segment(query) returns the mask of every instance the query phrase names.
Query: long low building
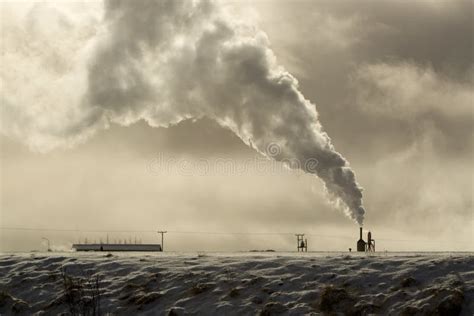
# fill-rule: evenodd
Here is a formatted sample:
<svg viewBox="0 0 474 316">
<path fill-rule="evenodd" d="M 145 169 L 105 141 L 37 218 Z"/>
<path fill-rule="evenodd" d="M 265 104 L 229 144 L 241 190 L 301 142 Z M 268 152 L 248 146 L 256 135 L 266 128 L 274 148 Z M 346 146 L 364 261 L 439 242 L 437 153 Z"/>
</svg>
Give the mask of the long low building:
<svg viewBox="0 0 474 316">
<path fill-rule="evenodd" d="M 92 244 L 73 244 L 71 247 L 77 251 L 138 251 L 159 252 L 163 250 L 160 244 L 113 244 L 96 243 Z"/>
</svg>

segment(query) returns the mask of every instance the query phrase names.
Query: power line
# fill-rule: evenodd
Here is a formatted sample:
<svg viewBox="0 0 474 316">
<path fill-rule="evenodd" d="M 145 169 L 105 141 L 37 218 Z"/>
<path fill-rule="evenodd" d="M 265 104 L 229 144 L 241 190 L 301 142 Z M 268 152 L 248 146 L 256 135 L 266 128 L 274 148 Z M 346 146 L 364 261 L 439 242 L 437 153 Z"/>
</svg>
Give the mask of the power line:
<svg viewBox="0 0 474 316">
<path fill-rule="evenodd" d="M 0 227 L 0 230 L 4 230 L 27 231 L 39 231 L 62 232 L 72 232 L 95 233 L 114 233 L 112 232 L 119 233 L 153 233 L 156 231 L 152 230 L 91 230 L 69 229 L 47 228 L 42 228 L 22 227 Z"/>
<path fill-rule="evenodd" d="M 21 231 L 35 231 L 58 232 L 94 233 L 156 233 L 156 230 L 92 230 L 70 229 L 48 228 L 20 227 L 0 227 L 0 230 Z M 290 232 L 230 232 L 208 231 L 191 231 L 169 230 L 166 232 L 174 234 L 219 235 L 262 235 L 260 236 L 283 235 L 292 236 L 296 233 Z M 432 240 L 419 240 L 379 238 L 377 240 L 392 242 L 408 242 L 431 243 L 440 243 L 451 244 L 451 242 Z M 346 239 L 353 240 L 355 236 L 335 235 L 314 234 L 310 233 L 307 236 L 323 238 Z M 472 242 L 466 241 L 456 241 L 456 243 L 467 244 L 472 244 Z"/>
<path fill-rule="evenodd" d="M 156 230 L 93 230 L 71 229 L 49 228 L 18 227 L 0 227 L 0 230 L 30 231 L 40 231 L 63 232 L 70 232 L 93 233 L 156 233 Z M 166 232 L 177 234 L 191 234 L 214 235 L 287 235 L 292 236 L 296 233 L 292 232 L 230 232 L 208 231 L 189 231 L 173 230 L 169 230 Z M 323 234 L 307 234 L 305 235 L 316 237 L 343 238 L 352 239 L 352 237 L 348 236 L 322 235 Z"/>
<path fill-rule="evenodd" d="M 71 229 L 49 228 L 18 227 L 0 227 L 0 230 L 32 231 L 72 232 L 98 233 L 116 232 L 117 233 L 156 233 L 156 230 L 93 230 Z M 292 235 L 295 233 L 287 232 L 237 232 L 199 231 L 187 231 L 171 230 L 166 231 L 170 233 L 183 234 L 200 234 L 223 235 L 281 235 Z"/>
<path fill-rule="evenodd" d="M 151 230 L 93 230 L 71 229 L 43 228 L 21 227 L 0 227 L 0 230 L 30 231 L 41 231 L 60 232 L 95 233 L 154 233 L 157 231 Z M 189 231 L 169 230 L 166 232 L 177 234 L 190 234 L 213 235 L 286 235 L 291 236 L 296 233 L 290 232 L 230 232 L 208 231 Z M 315 237 L 330 238 L 336 238 L 351 239 L 354 237 L 346 236 L 325 235 L 319 234 L 306 234 L 306 235 Z"/>
<path fill-rule="evenodd" d="M 182 234 L 199 234 L 218 235 L 292 235 L 295 233 L 281 232 L 215 232 L 195 231 L 167 231 L 171 233 Z"/>
</svg>

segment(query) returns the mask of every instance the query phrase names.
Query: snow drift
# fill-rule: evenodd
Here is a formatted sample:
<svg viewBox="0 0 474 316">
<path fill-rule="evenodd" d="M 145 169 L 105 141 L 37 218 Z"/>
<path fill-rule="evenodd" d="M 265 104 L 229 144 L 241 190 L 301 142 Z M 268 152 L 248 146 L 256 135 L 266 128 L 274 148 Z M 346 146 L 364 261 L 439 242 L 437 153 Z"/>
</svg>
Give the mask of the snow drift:
<svg viewBox="0 0 474 316">
<path fill-rule="evenodd" d="M 242 253 L 183 254 L 182 253 L 136 254 L 132 253 L 100 254 L 57 253 L 43 254 L 20 253 L 0 255 L 0 281 L 2 285 L 0 311 L 3 315 L 17 314 L 30 315 L 37 314 L 56 315 L 80 308 L 87 311 L 93 301 L 93 292 L 86 290 L 95 287 L 94 279 L 99 281 L 97 291 L 100 295 L 98 309 L 101 314 L 138 315 L 187 315 L 194 314 L 217 315 L 307 315 L 312 314 L 339 315 L 472 315 L 474 308 L 474 274 L 472 270 L 474 258 L 470 253 L 423 253 L 388 253 L 368 257 L 360 254 L 322 253 L 295 254 L 291 253 Z M 81 291 L 71 291 L 67 284 L 73 281 Z"/>
</svg>

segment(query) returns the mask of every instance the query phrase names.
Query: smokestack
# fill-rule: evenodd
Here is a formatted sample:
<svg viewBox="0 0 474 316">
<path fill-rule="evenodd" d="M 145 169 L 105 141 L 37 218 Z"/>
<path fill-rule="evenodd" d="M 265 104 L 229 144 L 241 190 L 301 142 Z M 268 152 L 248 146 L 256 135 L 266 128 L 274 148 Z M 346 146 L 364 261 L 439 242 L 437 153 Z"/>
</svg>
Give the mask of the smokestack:
<svg viewBox="0 0 474 316">
<path fill-rule="evenodd" d="M 363 230 L 362 226 L 361 228 L 360 226 L 360 238 L 357 242 L 357 250 L 358 252 L 362 252 L 366 251 L 366 243 L 363 239 L 363 234 L 362 236 Z"/>
</svg>

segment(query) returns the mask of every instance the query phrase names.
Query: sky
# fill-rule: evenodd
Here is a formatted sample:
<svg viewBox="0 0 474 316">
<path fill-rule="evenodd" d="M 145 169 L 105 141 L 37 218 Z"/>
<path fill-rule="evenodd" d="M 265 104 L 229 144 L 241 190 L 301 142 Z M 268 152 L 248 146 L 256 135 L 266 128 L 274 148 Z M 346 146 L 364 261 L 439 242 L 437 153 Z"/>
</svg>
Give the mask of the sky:
<svg viewBox="0 0 474 316">
<path fill-rule="evenodd" d="M 378 251 L 474 251 L 473 182 L 473 13 L 471 1 L 274 1 L 231 1 L 199 5 L 193 10 L 155 6 L 152 2 L 138 1 L 138 8 L 119 1 L 114 3 L 2 2 L 1 122 L 0 251 L 45 250 L 45 236 L 56 250 L 67 250 L 76 241 L 139 239 L 143 242 L 160 242 L 155 230 L 167 230 L 164 249 L 172 251 L 235 251 L 255 249 L 294 250 L 296 241 L 294 233 L 306 233 L 310 251 L 347 251 L 358 239 L 357 209 L 359 186 L 363 188 L 364 230 L 372 232 Z M 282 165 L 283 158 L 307 158 L 315 156 L 321 169 L 292 170 Z M 347 190 L 331 190 L 339 178 L 323 171 L 334 166 L 355 175 Z M 266 152 L 269 140 L 276 143 L 278 155 Z M 176 15 L 176 22 L 167 20 L 167 10 Z"/>
</svg>

